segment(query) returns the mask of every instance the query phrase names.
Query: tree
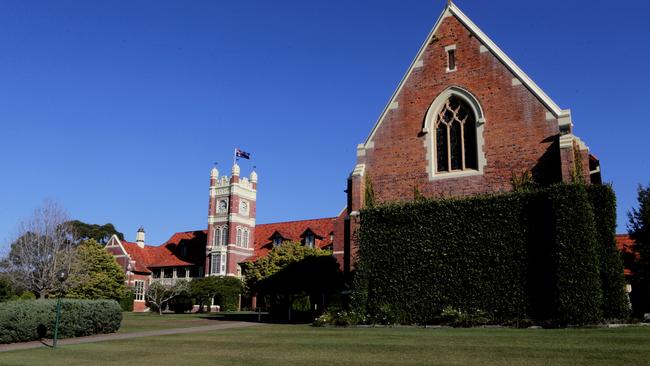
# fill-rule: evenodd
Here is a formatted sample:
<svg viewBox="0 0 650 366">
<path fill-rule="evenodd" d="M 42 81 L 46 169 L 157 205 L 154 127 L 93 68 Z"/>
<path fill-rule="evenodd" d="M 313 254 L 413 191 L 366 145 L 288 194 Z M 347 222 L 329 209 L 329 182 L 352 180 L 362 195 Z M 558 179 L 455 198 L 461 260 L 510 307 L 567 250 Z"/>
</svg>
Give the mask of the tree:
<svg viewBox="0 0 650 366">
<path fill-rule="evenodd" d="M 112 299 L 119 301 L 126 296 L 125 276 L 123 270 L 117 263 L 111 254 L 107 252 L 104 248 L 93 239 L 90 239 L 83 242 L 76 248 L 74 259 L 71 266 L 71 275 L 68 282 L 70 287 L 67 292 L 67 296 L 72 298 L 89 299 Z"/>
<path fill-rule="evenodd" d="M 67 215 L 61 206 L 53 201 L 47 200 L 40 207 L 36 208 L 31 216 L 19 224 L 16 238 L 11 245 L 9 254 L 2 262 L 3 269 L 9 276 L 14 284 L 27 290 L 34 291 L 41 299 L 53 293 L 59 288 L 60 284 L 56 275 L 62 270 L 69 270 L 74 251 L 71 230 L 67 222 Z"/>
<path fill-rule="evenodd" d="M 3 302 L 9 300 L 14 297 L 18 295 L 16 290 L 9 279 L 6 275 L 0 274 L 0 302 Z"/>
<path fill-rule="evenodd" d="M 73 220 L 68 222 L 68 224 L 72 230 L 75 242 L 81 242 L 92 239 L 96 241 L 100 244 L 105 245 L 112 235 L 116 235 L 120 240 L 124 240 L 124 235 L 115 229 L 114 225 L 110 223 L 104 225 L 90 224 L 85 223 L 78 220 Z"/>
<path fill-rule="evenodd" d="M 317 248 L 313 248 L 301 245 L 301 243 L 293 242 L 287 242 L 273 248 L 267 255 L 258 259 L 254 262 L 245 263 L 242 269 L 244 274 L 247 289 L 255 292 L 256 285 L 261 281 L 276 273 L 286 266 L 292 263 L 298 262 L 308 257 L 317 256 L 322 256 L 331 255 L 331 252 Z"/>
<path fill-rule="evenodd" d="M 650 185 L 645 187 L 641 186 L 638 187 L 638 208 L 632 208 L 628 215 L 629 219 L 629 232 L 630 236 L 635 242 L 634 250 L 638 254 L 633 267 L 632 289 L 631 298 L 635 315 L 641 316 L 645 313 L 650 312 Z"/>
<path fill-rule="evenodd" d="M 165 304 L 172 299 L 184 293 L 188 292 L 189 288 L 188 280 L 177 280 L 175 283 L 170 285 L 159 282 L 154 282 L 149 285 L 145 295 L 148 303 L 161 315 Z"/>
<path fill-rule="evenodd" d="M 322 311 L 325 304 L 325 298 L 334 294 L 341 283 L 340 271 L 336 262 L 329 251 L 304 246 L 299 243 L 288 242 L 273 248 L 269 254 L 251 263 L 246 263 L 243 269 L 246 281 L 247 290 L 252 294 L 257 294 L 273 312 L 288 311 L 289 320 L 291 317 L 291 310 L 296 300 L 301 300 L 307 303 L 321 304 L 318 311 Z M 308 295 L 312 301 L 305 300 Z"/>
</svg>

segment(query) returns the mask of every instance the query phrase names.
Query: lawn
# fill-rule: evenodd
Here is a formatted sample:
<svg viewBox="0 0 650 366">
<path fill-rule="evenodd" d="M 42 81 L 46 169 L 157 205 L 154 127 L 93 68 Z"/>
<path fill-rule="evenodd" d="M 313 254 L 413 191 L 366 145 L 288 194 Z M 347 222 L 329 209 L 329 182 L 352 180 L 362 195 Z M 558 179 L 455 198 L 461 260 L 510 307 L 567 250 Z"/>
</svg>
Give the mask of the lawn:
<svg viewBox="0 0 650 366">
<path fill-rule="evenodd" d="M 124 312 L 122 324 L 118 333 L 129 333 L 152 330 L 190 327 L 216 324 L 215 321 L 224 320 L 239 320 L 256 321 L 258 314 L 253 312 L 231 312 L 213 313 L 191 314 L 169 314 L 159 315 L 155 313 L 140 313 Z M 268 313 L 261 313 L 263 317 Z"/>
<path fill-rule="evenodd" d="M 323 365 L 392 365 L 396 364 L 415 365 L 587 365 L 650 365 L 650 327 L 641 327 L 610 329 L 565 329 L 561 330 L 523 329 L 433 329 L 411 328 L 366 328 L 360 329 L 316 328 L 305 325 L 262 325 L 257 327 L 143 338 L 87 344 L 63 346 L 56 349 L 43 349 L 0 353 L 0 365 L 114 365 L 135 364 L 172 365 L 255 365 L 282 364 Z M 125 319 L 125 329 L 150 329 L 143 322 L 161 329 L 178 320 L 186 325 L 204 321 L 198 316 L 168 315 L 160 319 L 127 315 Z"/>
</svg>

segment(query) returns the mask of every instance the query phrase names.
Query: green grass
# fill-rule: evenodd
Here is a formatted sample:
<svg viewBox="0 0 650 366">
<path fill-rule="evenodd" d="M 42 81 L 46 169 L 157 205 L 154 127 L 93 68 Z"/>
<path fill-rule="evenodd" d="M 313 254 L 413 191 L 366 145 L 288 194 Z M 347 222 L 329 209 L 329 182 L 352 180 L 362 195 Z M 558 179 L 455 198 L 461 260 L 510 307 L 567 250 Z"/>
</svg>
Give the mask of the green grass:
<svg viewBox="0 0 650 366">
<path fill-rule="evenodd" d="M 103 365 L 259 365 L 278 364 L 333 365 L 353 364 L 358 365 L 595 365 L 650 365 L 650 327 L 610 329 L 564 329 L 560 330 L 524 329 L 432 329 L 410 328 L 367 328 L 361 329 L 315 328 L 305 325 L 269 325 L 257 327 L 96 343 L 65 346 L 59 348 L 9 352 L 0 354 L 0 365 L 64 365 L 68 366 L 96 364 Z"/>
<path fill-rule="evenodd" d="M 156 313 L 141 313 L 123 312 L 123 321 L 118 333 L 129 333 L 153 330 L 190 327 L 216 324 L 214 320 L 223 320 L 238 316 L 247 317 L 251 320 L 256 319 L 256 313 L 248 312 L 231 312 L 213 313 L 191 314 L 167 314 L 159 315 Z"/>
<path fill-rule="evenodd" d="M 205 314 L 167 314 L 161 315 L 150 313 L 138 313 L 124 312 L 122 324 L 118 332 L 121 333 L 129 333 L 152 330 L 175 328 L 180 328 L 215 324 L 214 320 L 204 319 L 211 315 Z"/>
</svg>

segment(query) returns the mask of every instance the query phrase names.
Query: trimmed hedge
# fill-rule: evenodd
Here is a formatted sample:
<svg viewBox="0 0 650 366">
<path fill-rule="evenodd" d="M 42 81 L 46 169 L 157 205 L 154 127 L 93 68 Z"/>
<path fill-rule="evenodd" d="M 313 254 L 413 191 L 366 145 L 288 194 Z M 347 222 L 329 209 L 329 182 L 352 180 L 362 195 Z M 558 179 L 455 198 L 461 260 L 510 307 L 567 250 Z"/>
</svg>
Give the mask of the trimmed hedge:
<svg viewBox="0 0 650 366">
<path fill-rule="evenodd" d="M 552 260 L 550 264 L 554 271 L 556 315 L 561 324 L 584 324 L 597 322 L 602 319 L 602 289 L 600 280 L 599 253 L 596 238 L 596 227 L 594 215 L 585 187 L 581 185 L 561 185 L 547 190 L 551 202 L 553 215 L 550 223 L 554 230 L 554 241 L 552 245 Z"/>
<path fill-rule="evenodd" d="M 593 185 L 586 187 L 593 210 L 596 222 L 598 249 L 600 253 L 600 267 L 603 296 L 603 316 L 607 319 L 626 319 L 630 314 L 630 303 L 625 288 L 624 266 L 622 256 L 616 245 L 615 233 L 616 229 L 616 198 L 612 187 L 608 185 Z"/>
<path fill-rule="evenodd" d="M 546 189 L 458 199 L 424 200 L 409 203 L 385 205 L 364 209 L 361 214 L 358 260 L 353 303 L 357 312 L 366 316 L 366 321 L 380 323 L 427 324 L 440 322 L 443 309 L 456 309 L 461 312 L 486 314 L 495 324 L 528 318 L 555 324 L 581 324 L 595 322 L 603 318 L 603 286 L 601 282 L 601 256 L 608 256 L 600 250 L 599 240 L 614 228 L 610 226 L 598 232 L 591 200 L 612 199 L 607 193 L 589 195 L 584 185 L 557 185 Z M 610 207 L 612 203 L 603 203 L 600 207 Z"/>
<path fill-rule="evenodd" d="M 47 338 L 52 338 L 54 330 L 57 299 L 47 299 L 48 300 L 13 301 L 0 304 L 0 344 L 38 340 L 43 336 Z M 86 336 L 102 333 L 112 333 L 117 331 L 121 324 L 122 312 L 119 304 L 113 300 L 81 300 L 63 299 L 61 303 L 61 315 L 59 327 L 59 338 Z"/>
</svg>

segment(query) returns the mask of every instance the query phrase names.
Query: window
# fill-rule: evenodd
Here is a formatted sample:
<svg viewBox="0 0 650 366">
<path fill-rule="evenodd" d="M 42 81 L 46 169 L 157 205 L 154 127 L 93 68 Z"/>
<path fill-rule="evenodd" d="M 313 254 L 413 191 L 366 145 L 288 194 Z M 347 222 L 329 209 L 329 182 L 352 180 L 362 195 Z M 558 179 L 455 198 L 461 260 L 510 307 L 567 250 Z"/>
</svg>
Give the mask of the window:
<svg viewBox="0 0 650 366">
<path fill-rule="evenodd" d="M 446 102 L 441 110 L 438 114 L 435 126 L 436 130 L 435 144 L 436 158 L 436 172 L 446 172 L 470 170 L 477 170 L 478 166 L 476 126 L 476 118 L 473 113 L 471 108 L 462 100 L 456 96 L 452 95 Z"/>
<path fill-rule="evenodd" d="M 314 247 L 314 243 L 315 239 L 314 235 L 312 233 L 308 233 L 305 237 L 305 246 L 312 248 Z"/>
<path fill-rule="evenodd" d="M 182 257 L 186 257 L 187 255 L 187 245 L 183 243 L 181 245 L 181 255 Z"/>
<path fill-rule="evenodd" d="M 225 274 L 226 266 L 226 256 L 225 254 L 217 253 L 213 253 L 211 256 L 211 274 L 216 275 L 223 275 Z"/>
<path fill-rule="evenodd" d="M 160 270 L 163 278 L 173 278 L 173 268 L 164 268 Z"/>
<path fill-rule="evenodd" d="M 273 243 L 276 247 L 277 246 L 281 245 L 283 241 L 283 238 L 280 236 L 276 236 L 275 238 L 274 236 Z"/>
<path fill-rule="evenodd" d="M 134 294 L 134 300 L 137 301 L 144 301 L 145 293 L 144 285 L 144 281 L 140 280 L 135 280 L 134 283 L 134 290 L 133 288 Z"/>
<path fill-rule="evenodd" d="M 242 244 L 242 232 L 241 228 L 238 228 L 237 231 L 236 240 L 236 244 L 237 246 L 241 246 Z"/>
<path fill-rule="evenodd" d="M 158 269 L 153 269 L 152 272 L 152 277 L 155 278 L 160 278 L 160 270 Z"/>
<path fill-rule="evenodd" d="M 179 278 L 184 278 L 186 277 L 188 272 L 186 267 L 178 267 L 176 271 L 176 277 Z"/>
<path fill-rule="evenodd" d="M 448 68 L 450 71 L 456 69 L 455 52 L 455 50 L 451 49 L 453 50 L 448 50 Z"/>
<path fill-rule="evenodd" d="M 224 226 L 222 230 L 222 244 L 223 246 L 227 246 L 228 244 L 228 227 L 226 226 Z"/>
<path fill-rule="evenodd" d="M 245 229 L 242 229 L 242 239 L 241 246 L 244 248 L 248 248 L 249 242 L 249 231 L 247 228 L 243 228 Z"/>
<path fill-rule="evenodd" d="M 220 227 L 218 227 L 214 229 L 214 233 L 213 246 L 216 246 L 221 245 L 221 234 L 222 228 Z"/>
<path fill-rule="evenodd" d="M 447 54 L 447 72 L 454 71 L 456 70 L 456 60 L 455 51 L 456 47 L 455 45 L 451 45 L 444 48 Z"/>
</svg>

